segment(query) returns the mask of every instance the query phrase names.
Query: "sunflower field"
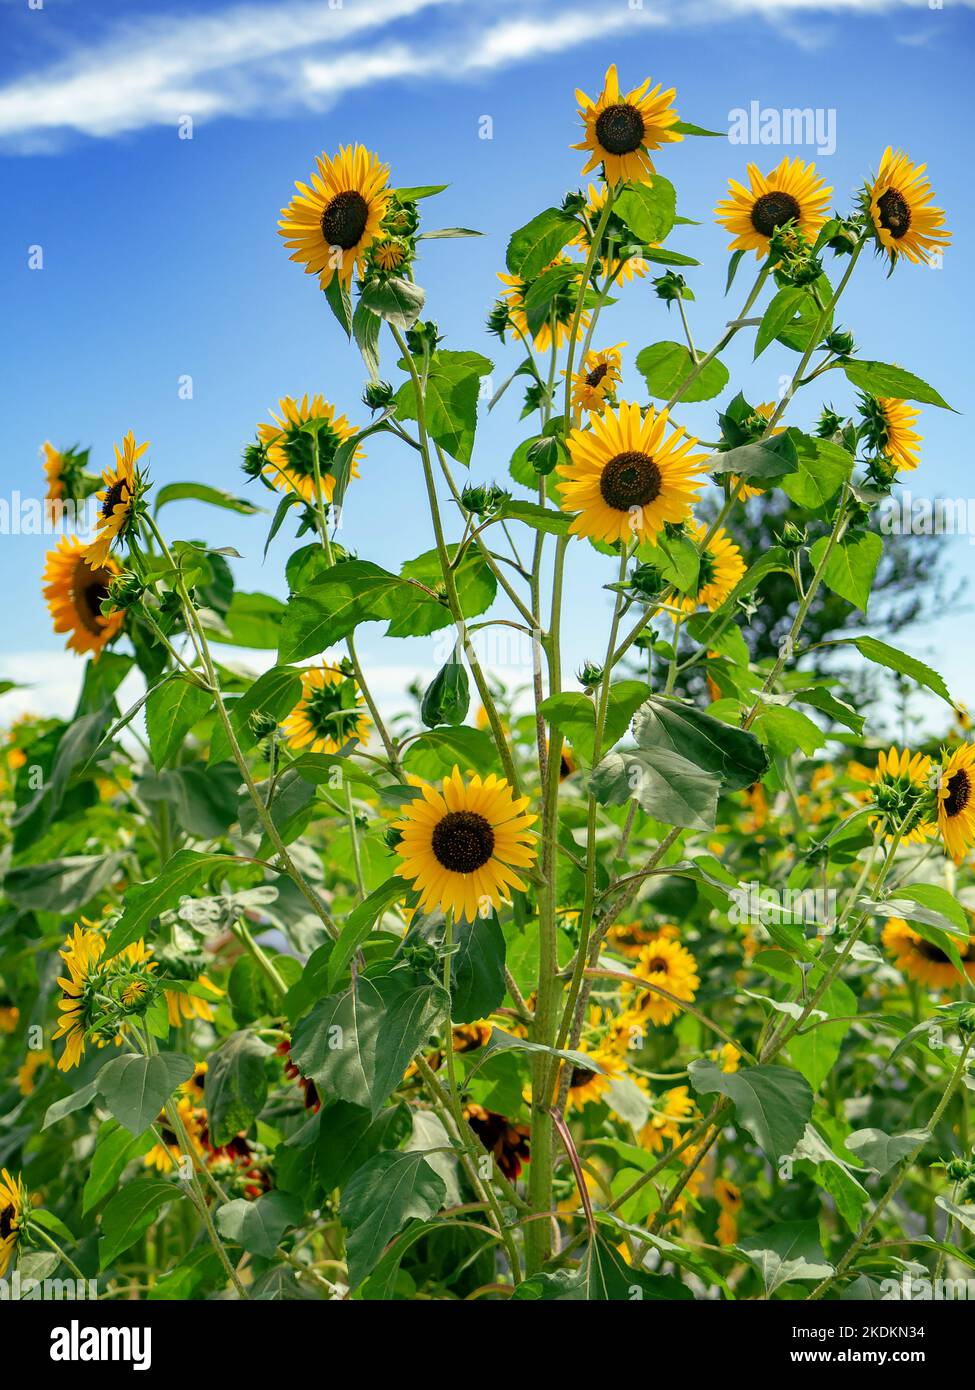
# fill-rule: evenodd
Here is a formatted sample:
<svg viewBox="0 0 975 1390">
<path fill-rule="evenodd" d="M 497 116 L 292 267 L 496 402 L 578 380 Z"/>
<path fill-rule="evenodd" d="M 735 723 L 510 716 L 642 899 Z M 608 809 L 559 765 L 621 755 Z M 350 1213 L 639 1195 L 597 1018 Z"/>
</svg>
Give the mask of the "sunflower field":
<svg viewBox="0 0 975 1390">
<path fill-rule="evenodd" d="M 865 613 L 885 547 L 878 511 L 921 461 L 920 412 L 950 410 L 936 388 L 843 325 L 839 302 L 858 271 L 885 297 L 943 255 L 950 237 L 923 166 L 896 149 L 866 152 L 862 188 L 847 201 L 805 160 L 733 168 L 712 212 L 728 244 L 726 325 L 712 347 L 695 344 L 690 218 L 677 211 L 682 147 L 714 133 L 682 118 L 676 92 L 648 78 L 629 89 L 611 66 L 595 96 L 577 92 L 580 183 L 511 234 L 487 331 L 509 360 L 502 384 L 482 350 L 446 341 L 435 318 L 438 242 L 477 233 L 437 225 L 436 186 L 400 187 L 381 155 L 355 143 L 318 157 L 280 216 L 280 243 L 325 309 L 329 351 L 361 355 L 362 401 L 287 395 L 243 446 L 240 495 L 198 481 L 154 484 L 150 445 L 128 419 L 107 465 L 62 442 L 43 445 L 50 514 L 92 508 L 92 533 L 59 536 L 40 580 L 54 628 L 78 658 L 74 716 L 22 718 L 1 735 L 0 942 L 0 1280 L 76 1280 L 77 1296 L 106 1300 L 807 1301 L 895 1297 L 904 1280 L 968 1279 L 975 1266 L 975 1154 L 969 1116 L 975 1080 L 975 751 L 966 714 L 935 669 L 871 631 Z M 286 598 L 235 587 L 235 550 L 172 534 L 168 505 L 181 498 L 251 517 Z M 368 517 L 354 503 L 386 485 L 423 499 L 429 529 L 397 573 L 368 558 Z M 367 624 L 389 644 L 425 637 L 448 652 L 435 677 L 388 708 L 358 650 Z M 566 577 L 580 554 L 602 566 L 606 619 L 581 670 L 566 669 Z M 938 731 L 905 748 L 851 691 L 863 674 L 923 693 Z M 746 400 L 721 357 L 732 342 L 777 359 L 786 384 L 774 401 Z M 613 305 L 637 293 L 679 340 L 617 343 Z M 787 586 L 787 628 L 772 657 L 747 640 L 772 581 Z M 504 685 L 483 658 L 483 636 L 500 631 L 531 651 L 527 680 Z M 743 522 L 779 493 L 792 510 L 771 545 L 745 545 Z M 818 642 L 806 625 L 825 593 L 844 603 L 849 623 Z M 478 453 L 478 427 L 491 410 L 511 427 L 506 459 Z M 395 484 L 370 472 L 370 439 L 380 435 L 402 455 Z M 688 435 L 682 411 L 713 401 L 709 439 Z M 250 667 L 226 659 L 226 647 L 252 649 Z M 141 693 L 133 705 L 118 692 L 134 673 Z"/>
</svg>

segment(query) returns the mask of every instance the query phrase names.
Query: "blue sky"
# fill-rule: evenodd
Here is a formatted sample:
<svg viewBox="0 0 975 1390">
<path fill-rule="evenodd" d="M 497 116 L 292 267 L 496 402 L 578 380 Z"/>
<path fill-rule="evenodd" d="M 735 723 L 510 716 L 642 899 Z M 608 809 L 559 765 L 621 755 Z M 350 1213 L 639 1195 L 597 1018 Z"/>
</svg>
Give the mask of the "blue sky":
<svg viewBox="0 0 975 1390">
<path fill-rule="evenodd" d="M 290 262 L 275 231 L 279 210 L 319 153 L 357 139 L 382 154 L 396 184 L 449 183 L 449 191 L 424 206 L 428 226 L 464 224 L 484 231 L 483 240 L 430 243 L 417 272 L 449 347 L 478 349 L 496 360 L 496 385 L 518 359 L 483 331 L 510 231 L 581 183 L 574 88 L 598 93 L 607 64 L 616 61 L 627 86 L 648 77 L 675 86 L 682 118 L 724 131 L 734 108 L 810 107 L 836 111 L 836 152 L 691 139 L 660 153 L 657 168 L 678 185 L 680 211 L 702 225 L 678 229 L 670 243 L 703 262 L 688 274 L 697 298 L 690 311 L 697 344 L 711 345 L 746 285 L 724 300 L 727 235 L 713 223 L 712 206 L 749 160 L 769 169 L 786 153 L 815 159 L 842 209 L 890 142 L 926 163 L 955 239 L 941 271 L 902 266 L 888 282 L 879 263 L 865 259 L 839 316 L 855 329 L 861 353 L 919 371 L 964 413 L 968 409 L 971 233 L 975 203 L 967 145 L 971 122 L 972 4 L 878 0 L 674 0 L 673 4 L 510 0 L 284 0 L 278 5 L 140 3 L 121 9 L 107 0 L 0 0 L 0 158 L 6 209 L 0 239 L 7 407 L 0 465 L 0 493 L 38 495 L 40 443 L 89 445 L 100 468 L 125 430 L 150 441 L 154 482 L 194 479 L 241 491 L 240 450 L 280 395 L 320 390 L 359 423 L 362 364 L 338 332 L 313 281 Z M 51 629 L 38 587 L 48 539 L 5 535 L 0 550 L 0 582 L 7 597 L 0 672 L 36 686 L 3 698 L 0 717 L 25 707 L 67 711 L 81 672 Z M 412 456 L 388 442 L 374 443 L 346 511 L 344 543 L 391 569 L 433 544 Z M 170 534 L 238 548 L 237 586 L 283 594 L 284 536 L 261 566 L 266 517 L 243 519 L 180 502 L 163 514 Z M 965 418 L 925 408 L 923 469 L 909 481 L 914 496 L 969 495 Z M 601 645 L 609 564 L 577 545 L 568 599 L 570 668 Z M 644 397 L 632 360 L 642 345 L 681 336 L 666 309 L 645 286 L 629 292 L 602 322 L 602 342 L 624 341 L 630 395 Z M 511 392 L 481 428 L 471 476 L 503 480 L 512 446 L 532 431 Z M 431 642 L 385 643 L 375 625 L 361 641 L 387 703 L 412 675 L 436 666 Z M 961 698 L 975 699 L 975 655 L 947 641 L 948 624 L 903 637 L 902 644 L 938 663 Z M 771 399 L 795 357 L 779 348 L 752 363 L 746 343 L 726 361 L 750 399 Z M 718 400 L 687 409 L 681 421 L 711 439 Z M 975 554 L 967 538 L 947 539 L 957 573 L 975 574 Z M 820 402 L 798 400 L 788 418 L 808 425 Z M 43 247 L 44 270 L 28 270 L 28 247 Z M 193 140 L 178 139 L 178 122 L 193 116 Z M 180 377 L 193 377 L 193 400 L 179 399 Z M 492 117 L 493 139 L 478 138 L 481 117 Z M 849 405 L 853 393 L 835 388 L 836 405 Z"/>
</svg>

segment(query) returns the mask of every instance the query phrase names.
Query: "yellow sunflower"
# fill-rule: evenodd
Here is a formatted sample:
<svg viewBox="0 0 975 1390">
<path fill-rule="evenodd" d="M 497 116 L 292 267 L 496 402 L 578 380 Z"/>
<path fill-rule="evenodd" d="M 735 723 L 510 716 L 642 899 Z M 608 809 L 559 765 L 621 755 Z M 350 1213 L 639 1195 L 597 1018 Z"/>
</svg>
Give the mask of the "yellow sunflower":
<svg viewBox="0 0 975 1390">
<path fill-rule="evenodd" d="M 24 1213 L 29 1210 L 29 1201 L 26 1189 L 21 1179 L 15 1178 L 5 1168 L 0 1171 L 0 1279 L 6 1275 L 23 1230 Z"/>
<path fill-rule="evenodd" d="M 686 1084 L 668 1090 L 661 1104 L 654 1106 L 653 1112 L 639 1133 L 638 1140 L 641 1146 L 652 1152 L 661 1152 L 665 1141 L 675 1144 L 681 1140 L 681 1123 L 686 1122 L 695 1111 L 695 1103 Z"/>
<path fill-rule="evenodd" d="M 626 235 L 626 242 L 619 242 L 609 255 L 604 254 L 601 246 L 600 267 L 603 278 L 621 285 L 627 284 L 635 278 L 645 278 L 651 267 L 643 257 L 635 256 L 620 259 L 618 254 L 620 245 L 630 245 L 633 238 L 623 227 L 618 235 Z M 587 211 L 590 224 L 595 226 L 605 205 L 608 193 L 606 188 L 588 184 Z M 588 254 L 591 243 L 587 232 L 583 230 L 568 244 Z M 615 225 L 612 216 L 607 231 L 607 238 L 610 230 Z M 649 243 L 655 247 L 660 243 Z M 614 232 L 613 241 L 617 240 Z"/>
<path fill-rule="evenodd" d="M 124 612 L 118 611 L 106 616 L 101 613 L 101 602 L 108 597 L 108 584 L 120 571 L 109 557 L 103 564 L 93 564 L 89 550 L 77 537 L 60 537 L 55 550 L 47 552 L 43 594 L 53 621 L 55 633 L 69 633 L 66 647 L 81 654 L 92 652 L 97 657 L 106 645 L 117 637 L 124 623 Z"/>
<path fill-rule="evenodd" d="M 183 1020 L 189 1021 L 196 1019 L 209 1023 L 214 1019 L 213 1004 L 223 997 L 224 991 L 210 980 L 205 974 L 197 977 L 196 983 L 209 991 L 213 997 L 213 1001 L 206 998 L 181 991 L 168 989 L 164 991 L 170 1027 L 178 1028 Z"/>
<path fill-rule="evenodd" d="M 729 198 L 717 205 L 715 212 L 718 222 L 734 235 L 728 250 L 754 250 L 758 259 L 768 254 L 771 235 L 778 228 L 793 221 L 802 233 L 813 240 L 826 219 L 826 211 L 832 191 L 816 173 L 814 164 L 784 157 L 778 166 L 765 177 L 754 164 L 748 165 L 749 188 L 734 180 L 729 181 Z"/>
<path fill-rule="evenodd" d="M 914 471 L 919 465 L 919 447 L 923 438 L 914 428 L 920 414 L 920 409 L 903 400 L 892 398 L 871 398 L 863 404 L 870 440 L 899 471 Z"/>
<path fill-rule="evenodd" d="M 661 938 L 674 939 L 679 938 L 679 929 L 673 924 L 664 924 L 658 927 L 642 923 L 632 923 L 626 924 L 618 923 L 610 927 L 606 936 L 607 944 L 627 957 L 638 957 L 643 948 Z"/>
<path fill-rule="evenodd" d="M 311 174 L 311 186 L 296 181 L 297 193 L 283 211 L 278 231 L 292 251 L 291 260 L 304 264 L 306 273 L 319 275 L 320 286 L 324 291 L 335 275 L 346 286 L 350 285 L 354 269 L 363 267 L 367 249 L 376 238 L 391 195 L 388 189 L 389 168 L 362 145 L 341 147 L 337 156 L 330 158 L 323 154 L 317 158 L 317 170 Z"/>
<path fill-rule="evenodd" d="M 561 294 L 555 296 L 552 313 L 532 336 L 525 307 L 525 300 L 532 282 L 504 272 L 498 272 L 498 278 L 506 288 L 502 290 L 501 297 L 506 303 L 508 318 L 513 328 L 526 343 L 530 340 L 538 353 L 543 354 L 549 351 L 553 343 L 552 316 L 555 322 L 555 348 L 560 351 L 569 339 L 571 324 L 578 295 L 582 270 L 580 266 L 578 278 L 571 281 Z M 590 323 L 590 314 L 584 311 L 580 319 L 575 341 L 581 341 Z M 545 269 L 571 264 L 567 256 L 559 255 Z"/>
<path fill-rule="evenodd" d="M 700 984 L 695 957 L 683 946 L 672 939 L 661 938 L 642 949 L 632 968 L 633 974 L 649 985 L 657 985 L 683 1001 L 693 1001 Z M 653 989 L 642 990 L 640 986 L 627 983 L 623 988 L 626 995 L 636 991 L 634 1006 L 636 1012 L 655 1026 L 665 1026 L 681 1013 L 679 1005 Z"/>
<path fill-rule="evenodd" d="M 719 1048 L 710 1050 L 708 1054 L 709 1059 L 720 1065 L 722 1072 L 729 1074 L 737 1073 L 742 1053 L 731 1043 L 725 1043 Z"/>
<path fill-rule="evenodd" d="M 20 1094 L 25 1097 L 34 1091 L 36 1084 L 36 1073 L 42 1068 L 52 1065 L 52 1056 L 46 1051 L 30 1050 L 27 1054 L 25 1059 L 17 1071 L 17 1081 Z"/>
<path fill-rule="evenodd" d="M 893 957 L 896 967 L 911 979 L 928 987 L 940 990 L 949 989 L 963 983 L 963 978 L 946 953 L 933 943 L 920 936 L 905 920 L 894 917 L 887 920 L 882 933 L 883 945 Z M 975 981 L 975 937 L 966 942 L 956 942 L 968 978 Z"/>
<path fill-rule="evenodd" d="M 707 544 L 707 548 L 701 551 L 697 595 L 676 596 L 676 603 L 685 614 L 691 614 L 701 605 L 713 612 L 719 608 L 745 573 L 746 566 L 738 547 L 722 528 L 718 528 Z M 688 528 L 690 535 L 700 546 L 706 534 L 706 528 L 697 522 L 691 522 Z"/>
<path fill-rule="evenodd" d="M 705 456 L 694 452 L 697 442 L 680 427 L 671 426 L 668 411 L 642 410 L 636 403 L 621 403 L 619 408 L 591 418 L 588 430 L 573 429 L 567 441 L 570 463 L 557 465 L 562 510 L 579 513 L 570 524 L 570 532 L 605 542 L 639 540 L 651 542 L 667 522 L 676 523 L 686 520 L 703 484 L 701 469 Z"/>
<path fill-rule="evenodd" d="M 600 413 L 604 410 L 608 398 L 614 396 L 616 387 L 622 378 L 621 349 L 626 343 L 620 343 L 611 348 L 588 351 L 580 371 L 572 377 L 571 403 L 578 410 Z"/>
<path fill-rule="evenodd" d="M 384 272 L 393 272 L 402 266 L 406 258 L 407 250 L 403 242 L 396 238 L 388 236 L 383 236 L 375 242 L 372 253 L 376 264 Z"/>
<path fill-rule="evenodd" d="M 64 485 L 62 478 L 65 456 L 47 440 L 42 446 L 44 457 L 44 468 L 47 480 L 46 501 L 59 501 L 64 495 Z"/>
<path fill-rule="evenodd" d="M 607 70 L 603 89 L 595 102 L 581 90 L 576 91 L 580 117 L 585 128 L 585 138 L 571 148 L 589 151 L 589 159 L 582 171 L 584 175 L 602 164 L 607 184 L 614 185 L 621 181 L 649 183 L 655 170 L 648 152 L 669 143 L 682 141 L 684 135 L 672 129 L 680 119 L 672 103 L 676 94 L 674 89 L 663 91 L 660 83 L 650 91 L 650 78 L 624 96 L 620 91 L 616 66 L 612 64 Z"/>
<path fill-rule="evenodd" d="M 86 1038 L 91 1016 L 89 994 L 100 973 L 99 964 L 105 948 L 105 938 L 96 930 L 84 930 L 76 924 L 63 949 L 59 952 L 68 967 L 68 977 L 58 977 L 58 983 L 62 991 L 58 1006 L 61 1013 L 53 1039 L 65 1038 L 65 1049 L 58 1063 L 58 1069 L 65 1072 L 80 1064 L 85 1052 Z"/>
<path fill-rule="evenodd" d="M 538 817 L 527 812 L 529 797 L 515 798 L 507 781 L 492 774 L 485 779 L 475 776 L 465 783 L 456 765 L 451 775 L 443 778 L 442 791 L 426 784 L 421 787 L 421 796 L 407 805 L 395 828 L 402 833 L 397 849 L 401 861 L 399 873 L 413 882 L 426 912 L 437 908 L 473 922 L 484 905 L 498 908 L 513 888 L 524 892 L 526 886 L 516 870 L 529 868 L 536 860 L 535 835 L 529 828 Z"/>
<path fill-rule="evenodd" d="M 728 1180 L 719 1177 L 714 1179 L 713 1194 L 720 1208 L 717 1226 L 717 1240 L 719 1245 L 730 1246 L 736 1243 L 738 1236 L 738 1218 L 742 1204 L 742 1194 L 740 1188 Z"/>
<path fill-rule="evenodd" d="M 881 808 L 890 812 L 889 816 L 873 821 L 872 825 L 885 824 L 886 838 L 890 840 L 895 832 L 891 822 L 902 823 L 914 800 L 926 795 L 929 786 L 932 766 L 930 757 L 891 746 L 887 752 L 880 750 L 876 768 L 870 775 L 873 797 Z M 935 834 L 935 825 L 926 819 L 913 823 L 904 838 L 905 843 L 925 844 Z"/>
<path fill-rule="evenodd" d="M 565 1111 L 584 1108 L 588 1104 L 603 1101 L 614 1077 L 620 1075 L 624 1069 L 623 1059 L 611 1048 L 603 1046 L 591 1048 L 583 1038 L 574 1050 L 592 1058 L 593 1064 L 592 1069 L 581 1064 L 572 1065 Z"/>
<path fill-rule="evenodd" d="M 102 478 L 104 486 L 96 495 L 101 505 L 96 521 L 96 539 L 87 547 L 86 554 L 89 564 L 93 567 L 104 566 L 108 560 L 110 550 L 125 534 L 131 525 L 134 503 L 137 499 L 141 485 L 137 464 L 149 447 L 149 442 L 136 445 L 134 433 L 129 431 L 120 445 L 114 445 L 115 465 L 103 471 Z"/>
<path fill-rule="evenodd" d="M 337 667 L 326 663 L 301 672 L 302 695 L 300 701 L 282 723 L 283 734 L 292 748 L 305 749 L 314 753 L 337 753 L 351 741 L 366 742 L 369 736 L 369 721 L 361 712 L 362 698 L 355 680 Z"/>
<path fill-rule="evenodd" d="M 970 847 L 975 843 L 975 744 L 963 744 L 952 752 L 943 768 L 939 781 L 937 821 L 946 849 L 957 865 L 961 863 Z"/>
<path fill-rule="evenodd" d="M 323 500 L 330 502 L 335 490 L 335 478 L 330 470 L 338 448 L 356 433 L 356 429 L 320 394 L 310 397 L 306 394 L 299 400 L 286 396 L 279 401 L 280 417 L 271 412 L 273 423 L 261 423 L 258 427 L 258 438 L 265 447 L 268 461 L 263 471 L 269 482 L 279 490 L 294 490 L 309 504 L 315 504 L 315 454 L 316 448 Z M 350 476 L 359 477 L 358 464 L 365 456 L 359 445 L 353 453 Z"/>
<path fill-rule="evenodd" d="M 144 1165 L 155 1169 L 161 1173 L 167 1173 L 174 1169 L 183 1159 L 191 1156 L 184 1152 L 181 1139 L 175 1130 L 171 1128 L 168 1116 L 163 1111 L 158 1118 L 155 1127 L 159 1139 L 144 1157 Z M 195 1107 L 189 1098 L 183 1097 L 177 1101 L 177 1113 L 182 1121 L 194 1152 L 201 1161 L 206 1159 L 206 1150 L 204 1146 L 205 1124 L 205 1114 Z"/>
<path fill-rule="evenodd" d="M 944 228 L 944 211 L 931 204 L 933 193 L 930 183 L 923 177 L 926 165 L 914 165 L 904 153 L 887 146 L 877 176 L 866 188 L 869 211 L 878 243 L 893 265 L 901 254 L 914 263 L 930 264 L 952 238 Z"/>
</svg>

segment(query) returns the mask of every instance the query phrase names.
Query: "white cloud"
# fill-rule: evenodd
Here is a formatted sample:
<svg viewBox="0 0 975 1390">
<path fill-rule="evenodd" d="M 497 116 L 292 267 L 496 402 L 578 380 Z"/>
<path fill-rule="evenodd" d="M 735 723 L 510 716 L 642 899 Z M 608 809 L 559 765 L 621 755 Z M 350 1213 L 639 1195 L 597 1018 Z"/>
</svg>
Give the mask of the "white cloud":
<svg viewBox="0 0 975 1390">
<path fill-rule="evenodd" d="M 204 16 L 150 16 L 122 23 L 97 42 L 76 49 L 46 69 L 19 77 L 0 89 L 0 142 L 17 151 L 56 148 L 68 133 L 104 138 L 159 125 L 175 125 L 183 114 L 202 122 L 224 116 L 275 115 L 301 108 L 320 110 L 333 105 L 347 92 L 374 82 L 430 76 L 449 82 L 565 50 L 606 35 L 640 27 L 690 26 L 757 17 L 780 26 L 783 35 L 801 43 L 809 39 L 800 22 L 822 16 L 902 14 L 909 10 L 929 12 L 928 0 L 679 0 L 633 8 L 619 0 L 597 0 L 554 14 L 549 0 L 371 0 L 333 4 L 332 0 L 287 0 L 274 7 L 235 4 Z M 424 36 L 409 41 L 398 31 L 411 20 L 425 25 Z M 970 9 L 975 0 L 957 0 Z"/>
</svg>

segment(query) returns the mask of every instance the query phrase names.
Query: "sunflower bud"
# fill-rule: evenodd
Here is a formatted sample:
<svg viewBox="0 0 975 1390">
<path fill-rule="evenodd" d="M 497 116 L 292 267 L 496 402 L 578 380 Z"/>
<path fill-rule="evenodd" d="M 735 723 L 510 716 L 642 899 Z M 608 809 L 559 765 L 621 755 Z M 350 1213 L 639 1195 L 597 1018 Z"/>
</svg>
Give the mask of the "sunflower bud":
<svg viewBox="0 0 975 1390">
<path fill-rule="evenodd" d="M 853 333 L 840 329 L 835 329 L 827 335 L 822 344 L 823 348 L 839 356 L 847 356 L 853 353 L 855 346 Z"/>
<path fill-rule="evenodd" d="M 107 597 L 102 603 L 102 614 L 107 616 L 116 611 L 128 609 L 137 606 L 141 601 L 144 585 L 141 579 L 131 571 L 126 571 L 109 580 Z"/>
<path fill-rule="evenodd" d="M 372 411 L 384 410 L 390 403 L 394 394 L 392 386 L 386 381 L 375 381 L 367 384 L 362 396 L 363 403 Z"/>
<path fill-rule="evenodd" d="M 442 338 L 438 330 L 438 325 L 433 321 L 417 321 L 406 333 L 406 342 L 411 353 L 415 356 L 422 356 L 428 353 L 432 355 Z"/>
<path fill-rule="evenodd" d="M 487 331 L 503 341 L 505 333 L 510 326 L 508 306 L 504 300 L 498 299 L 493 306 L 487 320 Z"/>
<path fill-rule="evenodd" d="M 668 586 L 659 570 L 651 564 L 641 563 L 634 568 L 629 577 L 629 587 L 632 592 L 643 598 L 652 599 L 658 597 Z"/>
<path fill-rule="evenodd" d="M 693 299 L 692 291 L 688 290 L 684 276 L 672 271 L 667 271 L 662 276 L 654 278 L 653 283 L 655 294 L 664 301 L 670 303 L 679 299 Z"/>
<path fill-rule="evenodd" d="M 600 684 L 603 678 L 603 669 L 587 660 L 577 674 L 577 679 L 585 691 L 590 692 Z"/>
<path fill-rule="evenodd" d="M 267 455 L 263 443 L 256 442 L 246 446 L 243 452 L 243 460 L 242 467 L 244 472 L 249 478 L 256 479 L 261 477 L 267 464 Z"/>
<path fill-rule="evenodd" d="M 495 483 L 484 485 L 466 485 L 462 491 L 461 500 L 463 505 L 468 512 L 481 517 L 493 515 L 510 499 L 510 494 Z"/>
<path fill-rule="evenodd" d="M 823 439 L 831 439 L 842 430 L 844 422 L 842 417 L 830 407 L 824 407 L 816 427 L 816 435 Z"/>
<path fill-rule="evenodd" d="M 278 726 L 277 721 L 262 711 L 255 711 L 248 717 L 248 725 L 259 741 L 269 737 L 274 733 Z"/>
<path fill-rule="evenodd" d="M 445 664 L 425 691 L 421 704 L 421 719 L 430 729 L 441 724 L 460 725 L 466 716 L 470 701 L 470 692 L 467 674 L 462 664 L 452 661 Z"/>
<path fill-rule="evenodd" d="M 971 1176 L 971 1168 L 968 1160 L 957 1158 L 953 1158 L 946 1163 L 945 1168 L 947 1177 L 953 1182 L 964 1182 Z"/>
<path fill-rule="evenodd" d="M 566 194 L 561 205 L 562 211 L 572 216 L 577 216 L 583 212 L 587 206 L 587 202 L 586 197 L 579 191 Z"/>
<path fill-rule="evenodd" d="M 971 1037 L 975 1032 L 975 1007 L 970 1007 L 959 1013 L 956 1020 L 959 1033 L 964 1037 Z"/>
<path fill-rule="evenodd" d="M 851 254 L 855 249 L 859 239 L 859 229 L 857 223 L 850 219 L 842 219 L 839 228 L 830 239 L 827 244 L 832 251 L 837 254 Z"/>
<path fill-rule="evenodd" d="M 807 538 L 805 529 L 797 526 L 788 520 L 776 539 L 785 549 L 796 550 L 805 545 Z"/>
</svg>

